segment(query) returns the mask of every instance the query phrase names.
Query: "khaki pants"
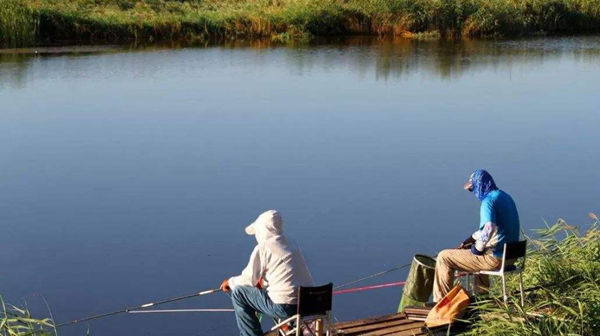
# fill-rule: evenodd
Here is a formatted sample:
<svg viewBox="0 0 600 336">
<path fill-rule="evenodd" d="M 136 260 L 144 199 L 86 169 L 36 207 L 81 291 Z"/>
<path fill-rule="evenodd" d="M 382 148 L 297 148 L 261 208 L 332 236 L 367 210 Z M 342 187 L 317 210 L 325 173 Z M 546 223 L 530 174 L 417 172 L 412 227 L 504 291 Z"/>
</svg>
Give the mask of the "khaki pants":
<svg viewBox="0 0 600 336">
<path fill-rule="evenodd" d="M 472 272 L 484 270 L 497 270 L 501 265 L 501 259 L 496 258 L 490 254 L 480 256 L 472 254 L 469 249 L 448 249 L 440 252 L 437 257 L 436 261 L 435 276 L 433 292 L 433 297 L 435 302 L 439 302 L 454 286 L 455 271 Z M 485 291 L 489 288 L 489 278 L 484 275 L 479 275 L 475 277 L 475 287 L 478 292 Z"/>
</svg>

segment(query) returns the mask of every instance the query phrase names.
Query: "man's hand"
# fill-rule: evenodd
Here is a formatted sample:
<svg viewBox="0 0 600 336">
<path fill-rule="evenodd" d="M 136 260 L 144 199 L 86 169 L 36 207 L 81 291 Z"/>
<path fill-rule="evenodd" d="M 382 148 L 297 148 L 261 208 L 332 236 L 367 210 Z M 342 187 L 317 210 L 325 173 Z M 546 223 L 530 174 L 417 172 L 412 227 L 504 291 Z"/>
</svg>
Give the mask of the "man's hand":
<svg viewBox="0 0 600 336">
<path fill-rule="evenodd" d="M 263 289 L 262 285 L 263 279 L 264 278 L 260 277 L 255 287 L 259 289 Z"/>
<path fill-rule="evenodd" d="M 224 279 L 220 286 L 220 289 L 227 293 L 231 292 L 231 289 L 229 285 L 229 279 Z"/>
<path fill-rule="evenodd" d="M 471 236 L 470 236 L 462 242 L 457 248 L 458 249 L 466 249 L 470 248 L 473 243 L 475 243 L 475 239 Z"/>
</svg>

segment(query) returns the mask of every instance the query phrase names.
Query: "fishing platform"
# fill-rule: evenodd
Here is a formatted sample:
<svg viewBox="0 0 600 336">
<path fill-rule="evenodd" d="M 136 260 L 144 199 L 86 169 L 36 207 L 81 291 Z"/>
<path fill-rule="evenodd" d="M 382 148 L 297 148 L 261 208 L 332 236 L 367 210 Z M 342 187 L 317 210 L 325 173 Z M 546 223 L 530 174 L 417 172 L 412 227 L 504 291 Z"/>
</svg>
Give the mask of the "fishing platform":
<svg viewBox="0 0 600 336">
<path fill-rule="evenodd" d="M 424 321 L 428 313 L 431 308 L 412 307 L 408 307 L 401 313 L 396 313 L 382 316 L 335 323 L 332 327 L 336 335 L 353 336 L 418 336 L 433 335 L 436 330 L 431 330 L 426 327 Z M 264 336 L 278 336 L 277 332 L 269 332 Z"/>
</svg>

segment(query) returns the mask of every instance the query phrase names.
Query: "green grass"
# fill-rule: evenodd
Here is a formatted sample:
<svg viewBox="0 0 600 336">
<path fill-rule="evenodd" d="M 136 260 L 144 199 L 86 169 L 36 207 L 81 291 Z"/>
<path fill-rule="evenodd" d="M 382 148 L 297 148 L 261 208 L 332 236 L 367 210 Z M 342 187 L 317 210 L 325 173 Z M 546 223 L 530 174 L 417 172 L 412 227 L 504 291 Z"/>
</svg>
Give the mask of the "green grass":
<svg viewBox="0 0 600 336">
<path fill-rule="evenodd" d="M 276 40 L 296 40 L 319 36 L 357 34 L 379 34 L 412 36 L 471 37 L 506 36 L 537 34 L 566 34 L 600 32 L 600 0 L 188 0 L 0 0 L 0 42 L 5 46 L 52 43 L 95 42 L 109 43 L 118 42 L 192 41 L 214 39 L 239 39 L 272 38 Z"/>
<path fill-rule="evenodd" d="M 40 319 L 33 318 L 28 310 L 24 308 L 20 308 L 12 305 L 6 304 L 0 297 L 1 307 L 2 309 L 0 319 L 0 336 L 29 336 L 33 335 L 44 336 L 58 335 L 51 319 L 46 318 Z"/>
<path fill-rule="evenodd" d="M 540 239 L 531 240 L 524 275 L 525 288 L 539 287 L 539 289 L 527 293 L 524 307 L 520 306 L 519 295 L 512 295 L 509 300 L 510 304 L 506 305 L 500 300 L 479 301 L 475 306 L 479 311 L 481 318 L 473 321 L 472 329 L 463 335 L 546 335 L 550 336 L 573 335 L 600 335 L 600 240 L 599 221 L 595 214 L 590 214 L 593 223 L 585 233 L 581 233 L 561 219 L 554 225 L 538 231 Z M 516 276 L 509 283 L 509 288 L 518 289 Z"/>
<path fill-rule="evenodd" d="M 22 1 L 18 0 L 0 0 L 0 47 L 13 47 L 33 44 L 35 42 L 37 23 L 37 15 L 34 14 L 32 9 L 24 5 Z"/>
</svg>

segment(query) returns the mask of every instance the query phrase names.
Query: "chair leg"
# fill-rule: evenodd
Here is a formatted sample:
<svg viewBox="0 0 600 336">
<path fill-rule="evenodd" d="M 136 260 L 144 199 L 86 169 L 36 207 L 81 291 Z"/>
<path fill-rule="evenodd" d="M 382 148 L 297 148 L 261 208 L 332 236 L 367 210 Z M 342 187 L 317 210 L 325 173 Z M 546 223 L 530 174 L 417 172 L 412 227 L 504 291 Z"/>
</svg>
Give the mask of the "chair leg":
<svg viewBox="0 0 600 336">
<path fill-rule="evenodd" d="M 506 275 L 502 274 L 502 280 L 503 298 L 506 305 L 508 300 L 507 296 L 506 287 L 506 281 L 505 276 Z"/>
<path fill-rule="evenodd" d="M 471 274 L 467 273 L 466 276 L 465 288 L 467 291 L 472 293 L 471 288 Z"/>
<path fill-rule="evenodd" d="M 315 331 L 317 336 L 323 336 L 323 327 L 322 329 L 323 324 L 323 320 L 322 318 L 318 318 L 315 322 Z"/>
<path fill-rule="evenodd" d="M 285 336 L 285 332 L 281 329 L 283 328 L 278 328 L 277 331 L 278 335 L 283 336 Z M 278 324 L 283 320 L 278 318 L 273 318 L 273 320 L 276 326 Z"/>
<path fill-rule="evenodd" d="M 299 313 L 296 319 L 296 336 L 301 336 L 302 334 L 301 330 L 302 328 L 301 323 L 302 323 Z"/>
<path fill-rule="evenodd" d="M 524 307 L 524 298 L 523 283 L 522 272 L 519 272 L 519 280 L 520 290 L 521 302 L 521 306 Z"/>
</svg>

